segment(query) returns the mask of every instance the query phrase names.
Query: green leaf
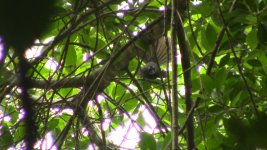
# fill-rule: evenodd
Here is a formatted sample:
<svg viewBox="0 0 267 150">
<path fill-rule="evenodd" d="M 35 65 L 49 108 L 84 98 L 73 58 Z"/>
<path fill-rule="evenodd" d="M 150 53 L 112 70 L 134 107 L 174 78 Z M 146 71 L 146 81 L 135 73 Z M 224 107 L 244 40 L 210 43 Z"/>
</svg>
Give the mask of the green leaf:
<svg viewBox="0 0 267 150">
<path fill-rule="evenodd" d="M 205 74 L 201 75 L 201 79 L 202 79 L 205 91 L 210 94 L 211 92 L 215 87 L 214 85 L 214 81 L 211 79 L 213 78 L 211 78 L 207 75 L 203 75 Z"/>
<path fill-rule="evenodd" d="M 258 58 L 260 61 L 261 62 L 263 71 L 267 74 L 267 58 L 265 52 L 261 51 L 260 51 L 258 55 Z"/>
<path fill-rule="evenodd" d="M 156 106 L 155 109 L 159 117 L 163 119 L 164 122 L 169 123 L 170 123 L 171 117 L 171 115 L 167 113 L 166 112 L 166 108 L 167 106 L 162 107 L 158 106 Z M 161 117 L 165 116 L 164 117 L 164 118 Z"/>
<path fill-rule="evenodd" d="M 53 119 L 49 121 L 48 124 L 48 130 L 52 130 L 58 127 L 59 119 Z"/>
<path fill-rule="evenodd" d="M 56 125 L 58 125 L 57 128 L 54 128 L 54 130 L 57 129 L 58 128 L 61 132 L 66 126 L 66 121 L 68 121 L 69 120 L 71 116 L 68 114 L 63 113 L 60 117 L 61 118 L 57 120 L 60 122 Z"/>
<path fill-rule="evenodd" d="M 158 13 L 148 12 L 150 11 L 142 13 L 139 15 L 139 22 L 141 20 L 140 24 L 141 23 L 143 23 L 143 21 L 146 21 L 148 17 L 150 19 L 155 19 L 159 17 L 159 14 Z M 152 9 L 158 9 L 156 7 L 149 5 L 151 6 L 146 7 Z M 157 1 L 152 1 L 152 3 L 155 2 Z"/>
<path fill-rule="evenodd" d="M 266 44 L 267 40 L 266 36 L 267 32 L 266 26 L 262 24 L 259 24 L 258 27 L 257 37 L 262 44 Z"/>
<path fill-rule="evenodd" d="M 138 101 L 137 99 L 132 99 L 128 101 L 123 105 L 123 108 L 128 111 L 132 110 L 137 107 L 139 102 Z"/>
<path fill-rule="evenodd" d="M 144 132 L 143 133 L 142 131 L 141 136 L 139 144 L 141 150 L 155 150 L 157 149 L 156 144 L 156 139 L 155 141 L 154 136 L 148 133 Z"/>
<path fill-rule="evenodd" d="M 15 109 L 15 107 L 11 105 L 11 107 L 10 105 L 6 111 L 6 114 L 10 114 L 12 119 L 11 121 L 13 124 L 17 122 L 19 117 L 19 112 L 18 112 L 16 107 Z"/>
<path fill-rule="evenodd" d="M 200 14 L 204 17 L 207 17 L 213 14 L 214 11 L 216 10 L 213 6 L 212 1 L 200 1 L 203 2 L 199 5 L 192 5 L 192 14 Z"/>
<path fill-rule="evenodd" d="M 208 112 L 213 113 L 218 113 L 224 110 L 223 109 L 222 107 L 217 105 L 212 105 L 214 106 L 210 106 L 208 109 Z"/>
<path fill-rule="evenodd" d="M 232 106 L 234 107 L 239 106 L 246 103 L 248 100 L 248 95 L 246 91 L 241 91 L 235 95 L 237 96 L 232 100 L 231 105 Z"/>
<path fill-rule="evenodd" d="M 225 66 L 229 61 L 230 59 L 230 54 L 227 54 L 221 58 L 219 65 L 221 67 Z"/>
<path fill-rule="evenodd" d="M 67 53 L 66 57 L 65 62 L 67 66 L 71 66 L 75 67 L 76 66 L 77 58 L 76 52 L 74 46 L 72 45 L 70 45 L 68 50 Z"/>
<path fill-rule="evenodd" d="M 261 67 L 262 65 L 260 61 L 256 59 L 251 59 L 247 61 L 247 63 L 254 67 Z"/>
<path fill-rule="evenodd" d="M 16 130 L 15 129 L 14 137 L 14 141 L 18 141 L 22 140 L 25 136 L 25 123 L 23 120 L 18 126 Z"/>
<path fill-rule="evenodd" d="M 217 39 L 217 32 L 215 27 L 213 26 L 215 25 L 209 24 L 208 23 L 206 30 L 206 37 L 208 41 L 209 45 L 209 46 L 214 47 L 216 39 Z"/>
<path fill-rule="evenodd" d="M 211 49 L 211 47 L 208 42 L 205 32 L 204 28 L 201 32 L 201 35 L 200 40 L 203 47 L 206 51 L 210 51 Z"/>
<path fill-rule="evenodd" d="M 247 15 L 246 18 L 246 23 L 248 24 L 255 25 L 257 22 L 257 17 L 254 15 Z"/>
<path fill-rule="evenodd" d="M 5 123 L 3 123 L 1 128 L 0 141 L 0 149 L 8 149 L 11 145 L 12 147 L 13 141 L 14 143 L 12 135 L 7 124 Z"/>
<path fill-rule="evenodd" d="M 87 138 L 82 138 L 80 141 L 79 147 L 80 146 L 79 148 L 82 150 L 84 149 L 88 149 L 88 143 L 90 143 L 90 140 Z"/>
<path fill-rule="evenodd" d="M 67 97 L 71 96 L 73 89 L 74 88 L 63 88 L 59 90 L 59 94 L 60 93 L 62 97 Z"/>
<path fill-rule="evenodd" d="M 164 150 L 166 150 L 169 145 L 170 147 L 171 141 L 171 132 L 170 132 L 165 136 L 163 144 L 161 149 Z"/>
<path fill-rule="evenodd" d="M 209 23 L 206 28 L 205 30 L 202 30 L 201 39 L 202 44 L 205 49 L 209 51 L 212 50 L 213 46 L 214 47 L 216 39 L 217 39 L 217 32 L 215 28 L 212 24 Z"/>
<path fill-rule="evenodd" d="M 144 127 L 146 124 L 145 119 L 141 113 L 139 113 L 137 120 L 137 121 L 140 125 Z"/>
<path fill-rule="evenodd" d="M 215 82 L 214 83 L 218 88 L 222 87 L 222 84 L 223 86 L 226 79 L 227 73 L 225 69 L 223 68 L 221 69 L 217 72 L 215 77 L 214 80 Z"/>
<path fill-rule="evenodd" d="M 152 101 L 152 98 L 149 92 L 147 92 L 151 90 L 151 87 L 152 83 L 148 81 L 142 81 L 140 82 L 143 89 L 143 91 L 147 91 L 144 93 L 149 100 Z"/>
<path fill-rule="evenodd" d="M 121 85 L 115 85 L 113 89 L 112 90 L 112 97 L 114 97 L 116 101 L 120 101 L 121 105 L 123 102 L 121 102 L 122 98 L 124 97 L 126 93 L 126 89 Z"/>
<path fill-rule="evenodd" d="M 216 131 L 217 127 L 217 123 L 215 119 L 216 118 L 209 118 L 209 120 L 207 120 L 206 127 L 206 131 L 205 132 L 207 137 L 209 137 L 213 135 Z"/>
<path fill-rule="evenodd" d="M 131 101 L 133 99 L 131 94 L 129 92 L 125 92 L 127 93 L 122 94 L 122 96 L 119 102 L 119 105 L 123 104 L 127 101 Z"/>
<path fill-rule="evenodd" d="M 257 29 L 252 29 L 251 31 L 247 36 L 246 41 L 249 46 L 251 49 L 255 49 L 258 45 L 259 41 L 258 42 L 257 31 L 258 33 Z"/>
<path fill-rule="evenodd" d="M 193 79 L 192 82 L 192 92 L 196 92 L 200 90 L 200 79 Z"/>
<path fill-rule="evenodd" d="M 207 149 L 212 150 L 223 150 L 221 147 L 221 145 L 223 141 L 224 140 L 217 140 L 213 134 L 209 139 L 206 144 L 207 144 Z M 214 132 L 215 135 L 217 132 Z"/>
<path fill-rule="evenodd" d="M 138 65 L 138 61 L 136 59 L 132 59 L 134 60 L 131 60 L 128 66 L 128 68 L 131 72 L 132 70 L 136 71 Z"/>
</svg>

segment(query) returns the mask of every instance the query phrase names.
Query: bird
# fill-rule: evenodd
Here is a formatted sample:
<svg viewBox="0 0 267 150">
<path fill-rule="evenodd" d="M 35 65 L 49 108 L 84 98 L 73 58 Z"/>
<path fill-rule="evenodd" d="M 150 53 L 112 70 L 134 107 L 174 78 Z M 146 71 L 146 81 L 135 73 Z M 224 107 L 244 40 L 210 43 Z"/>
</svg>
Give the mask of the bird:
<svg viewBox="0 0 267 150">
<path fill-rule="evenodd" d="M 162 65 L 168 63 L 171 57 L 170 55 L 170 51 L 168 50 L 170 47 L 170 38 L 167 37 L 167 39 L 163 36 L 161 37 L 149 46 L 149 50 L 142 54 L 144 55 L 141 57 L 145 63 L 145 65 L 139 69 L 138 74 L 142 77 L 148 79 L 154 79 L 163 77 L 163 78 L 167 76 L 167 75 L 166 71 L 160 69 L 160 65 Z"/>
</svg>

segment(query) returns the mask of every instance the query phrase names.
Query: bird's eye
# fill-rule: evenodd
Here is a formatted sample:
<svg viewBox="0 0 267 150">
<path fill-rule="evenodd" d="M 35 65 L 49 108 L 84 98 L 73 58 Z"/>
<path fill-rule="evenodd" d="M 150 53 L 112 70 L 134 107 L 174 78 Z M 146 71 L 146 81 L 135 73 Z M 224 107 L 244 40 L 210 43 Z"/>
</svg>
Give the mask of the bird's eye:
<svg viewBox="0 0 267 150">
<path fill-rule="evenodd" d="M 155 74 L 156 72 L 156 68 L 155 68 L 152 66 L 150 66 L 149 69 L 149 74 Z"/>
</svg>

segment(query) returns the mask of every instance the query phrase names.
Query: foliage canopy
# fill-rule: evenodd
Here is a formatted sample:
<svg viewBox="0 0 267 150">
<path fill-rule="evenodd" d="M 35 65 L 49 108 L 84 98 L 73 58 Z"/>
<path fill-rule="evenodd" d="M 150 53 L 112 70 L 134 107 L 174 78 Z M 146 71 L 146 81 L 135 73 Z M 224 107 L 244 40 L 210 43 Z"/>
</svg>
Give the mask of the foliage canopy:
<svg viewBox="0 0 267 150">
<path fill-rule="evenodd" d="M 171 3 L 162 0 L 140 1 L 133 0 L 129 1 L 109 0 L 98 1 L 94 0 L 61 0 L 53 10 L 57 14 L 48 20 L 52 25 L 49 30 L 36 40 L 34 45 L 26 51 L 26 57 L 31 66 L 27 74 L 30 80 L 28 92 L 34 100 L 34 119 L 38 129 L 36 149 L 49 149 L 54 146 L 60 149 L 84 149 L 88 148 L 113 149 L 167 149 L 171 147 L 171 140 L 174 132 L 178 134 L 178 145 L 180 149 L 188 149 L 190 141 L 200 150 L 205 149 L 248 149 L 267 148 L 267 116 L 266 112 L 267 86 L 267 0 L 260 0 L 256 1 L 244 0 L 225 1 L 221 0 L 183 1 L 178 2 L 187 6 L 185 11 L 181 13 L 188 48 L 189 59 L 187 60 L 191 66 L 184 71 L 182 51 L 178 56 L 178 74 L 176 83 L 172 81 L 173 69 L 166 64 L 161 66 L 163 70 L 167 70 L 168 78 L 150 80 L 141 78 L 137 73 L 139 68 L 144 64 L 137 54 L 137 50 L 146 50 L 152 42 L 163 36 L 180 36 L 181 32 L 173 34 L 171 28 L 171 19 L 175 19 L 170 15 L 171 5 L 166 5 L 163 12 L 164 4 Z M 0 149 L 24 147 L 23 140 L 26 134 L 20 95 L 21 91 L 18 86 L 18 61 L 12 47 L 6 47 L 1 39 L 0 84 L 0 130 Z M 173 106 L 171 99 L 172 88 L 173 84 L 178 85 L 178 106 Z M 178 130 L 174 131 L 172 127 L 175 118 L 171 118 L 173 107 L 178 107 Z M 193 88 L 188 89 L 186 71 L 191 73 L 188 85 Z M 188 95 L 193 101 L 188 110 Z M 49 135 L 53 137 L 52 144 L 47 144 Z M 176 43 L 179 51 L 182 45 L 176 41 L 171 41 Z M 192 114 L 192 120 L 188 119 Z M 193 125 L 192 129 L 187 126 Z"/>
</svg>

